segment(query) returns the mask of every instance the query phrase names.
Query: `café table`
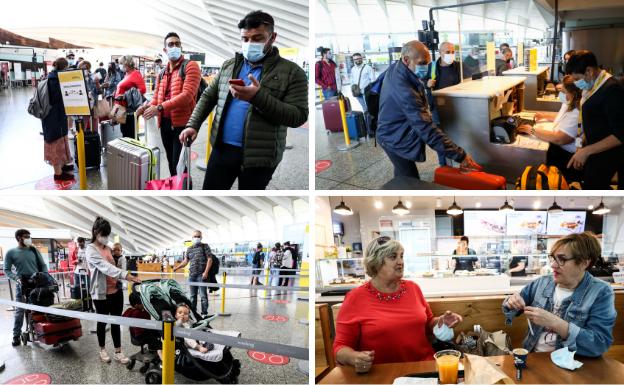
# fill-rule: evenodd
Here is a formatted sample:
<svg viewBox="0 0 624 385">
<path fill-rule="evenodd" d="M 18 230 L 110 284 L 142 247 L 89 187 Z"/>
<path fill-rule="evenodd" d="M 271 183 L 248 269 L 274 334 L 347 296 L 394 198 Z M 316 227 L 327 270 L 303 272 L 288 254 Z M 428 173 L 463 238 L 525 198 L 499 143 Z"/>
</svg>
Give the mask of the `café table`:
<svg viewBox="0 0 624 385">
<path fill-rule="evenodd" d="M 550 358 L 550 353 L 529 353 L 527 360 L 527 367 L 522 372 L 522 379 L 519 381 L 515 379 L 516 371 L 512 355 L 485 357 L 490 362 L 496 365 L 516 383 L 527 384 L 593 384 L 604 383 L 613 384 L 624 383 L 624 364 L 611 358 L 603 357 L 594 358 L 574 357 L 585 365 L 574 371 L 563 369 L 555 365 Z M 428 361 L 382 364 L 373 365 L 367 374 L 356 374 L 352 366 L 335 366 L 318 384 L 392 384 L 395 378 L 402 377 L 409 375 L 436 372 L 435 361 Z"/>
</svg>

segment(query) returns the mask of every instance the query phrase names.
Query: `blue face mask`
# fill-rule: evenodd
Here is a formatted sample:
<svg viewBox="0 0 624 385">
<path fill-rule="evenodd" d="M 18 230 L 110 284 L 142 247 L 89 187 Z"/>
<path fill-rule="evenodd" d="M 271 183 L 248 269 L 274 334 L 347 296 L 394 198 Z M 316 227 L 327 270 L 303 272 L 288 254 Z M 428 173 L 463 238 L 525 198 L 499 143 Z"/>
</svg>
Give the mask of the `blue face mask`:
<svg viewBox="0 0 624 385">
<path fill-rule="evenodd" d="M 425 78 L 428 72 L 428 65 L 416 65 L 414 72 L 418 78 L 419 77 L 421 79 Z"/>
<path fill-rule="evenodd" d="M 257 62 L 261 60 L 265 57 L 266 53 L 264 51 L 265 44 L 261 43 L 244 42 L 242 45 L 242 53 L 245 58 L 249 61 L 253 63 Z"/>
<path fill-rule="evenodd" d="M 169 59 L 173 61 L 177 61 L 180 58 L 181 54 L 181 47 L 172 47 L 167 49 L 167 54 Z"/>
<path fill-rule="evenodd" d="M 441 327 L 436 323 L 436 324 L 433 329 L 433 333 L 438 340 L 443 341 L 451 341 L 454 336 L 454 334 L 453 329 L 449 328 L 446 324 L 443 323 Z"/>
<path fill-rule="evenodd" d="M 560 92 L 559 95 L 559 100 L 563 103 L 567 103 L 567 101 L 566 94 L 564 92 Z"/>
<path fill-rule="evenodd" d="M 582 90 L 591 90 L 592 86 L 593 88 L 594 81 L 588 82 L 584 80 L 586 79 L 581 79 L 574 82 L 574 83 L 576 87 Z"/>
</svg>

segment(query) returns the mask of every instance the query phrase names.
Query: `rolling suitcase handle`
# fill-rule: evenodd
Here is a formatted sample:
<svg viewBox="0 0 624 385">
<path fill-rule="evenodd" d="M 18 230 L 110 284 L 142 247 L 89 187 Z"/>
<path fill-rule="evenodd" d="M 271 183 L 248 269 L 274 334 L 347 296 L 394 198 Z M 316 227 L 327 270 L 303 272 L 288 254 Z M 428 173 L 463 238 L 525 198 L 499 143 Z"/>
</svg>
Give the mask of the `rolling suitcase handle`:
<svg viewBox="0 0 624 385">
<path fill-rule="evenodd" d="M 182 176 L 185 172 L 185 168 L 186 170 L 187 176 L 185 189 L 190 191 L 191 187 L 191 145 L 192 141 L 190 137 L 187 137 L 181 153 L 179 159 L 178 163 L 176 167 L 177 175 Z"/>
</svg>

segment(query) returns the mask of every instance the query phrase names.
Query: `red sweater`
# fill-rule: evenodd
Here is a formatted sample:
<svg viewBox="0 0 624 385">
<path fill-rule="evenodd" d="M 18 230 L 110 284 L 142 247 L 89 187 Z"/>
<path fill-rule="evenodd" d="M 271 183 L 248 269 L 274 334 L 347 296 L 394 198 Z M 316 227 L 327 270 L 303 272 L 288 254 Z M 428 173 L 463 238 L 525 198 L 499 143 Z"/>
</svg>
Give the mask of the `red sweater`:
<svg viewBox="0 0 624 385">
<path fill-rule="evenodd" d="M 188 62 L 185 69 L 185 77 L 184 82 L 179 75 L 180 67 L 184 59 L 183 55 L 172 70 L 170 67 L 171 63 L 168 64 L 163 76 L 162 80 L 158 80 L 159 74 L 157 74 L 157 83 L 151 104 L 155 106 L 162 104 L 165 116 L 169 115 L 172 122 L 172 128 L 177 127 L 185 127 L 188 122 L 196 104 L 196 99 L 201 79 L 201 71 L 198 64 L 193 61 Z M 170 86 L 170 99 L 165 102 L 165 95 L 167 91 L 167 86 Z M 158 115 L 160 127 L 160 122 L 161 114 Z"/>
<path fill-rule="evenodd" d="M 316 63 L 315 74 L 316 79 L 316 83 L 322 87 L 322 89 L 330 89 L 335 90 L 337 89 L 336 74 L 336 70 L 337 66 L 332 62 L 327 63 L 323 60 L 321 60 Z"/>
<path fill-rule="evenodd" d="M 434 351 L 427 336 L 432 334 L 432 330 L 428 325 L 434 317 L 419 287 L 413 281 L 401 281 L 407 291 L 397 300 L 382 301 L 369 291 L 370 282 L 352 290 L 347 294 L 339 312 L 336 325 L 336 337 L 333 345 L 335 354 L 342 348 L 346 346 L 358 351 L 375 351 L 374 364 L 432 360 Z"/>
<path fill-rule="evenodd" d="M 131 307 L 126 309 L 122 315 L 123 317 L 136 318 L 150 320 L 151 318 L 148 312 L 144 310 L 141 310 Z M 132 336 L 137 337 L 145 333 L 146 329 L 135 327 L 130 327 L 130 332 Z"/>
<path fill-rule="evenodd" d="M 124 95 L 127 91 L 133 87 L 136 87 L 142 95 L 146 93 L 146 87 L 145 82 L 140 72 L 136 70 L 132 70 L 129 72 L 127 72 L 123 80 L 118 84 L 117 89 L 115 94 L 115 98 Z M 126 106 L 126 102 L 124 101 L 115 103 L 119 104 Z"/>
</svg>

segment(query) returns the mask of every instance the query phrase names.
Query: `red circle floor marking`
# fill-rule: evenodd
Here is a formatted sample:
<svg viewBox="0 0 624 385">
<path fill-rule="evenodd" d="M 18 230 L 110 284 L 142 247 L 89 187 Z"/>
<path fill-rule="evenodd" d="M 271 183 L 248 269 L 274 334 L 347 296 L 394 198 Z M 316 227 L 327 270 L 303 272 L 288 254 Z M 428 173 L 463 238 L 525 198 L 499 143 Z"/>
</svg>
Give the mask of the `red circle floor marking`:
<svg viewBox="0 0 624 385">
<path fill-rule="evenodd" d="M 290 302 L 287 300 L 275 300 L 271 301 L 277 304 L 287 304 Z"/>
<path fill-rule="evenodd" d="M 198 159 L 199 156 L 197 152 L 193 151 L 191 151 L 191 160 L 195 160 Z"/>
<path fill-rule="evenodd" d="M 281 315 L 274 314 L 270 314 L 268 315 L 264 315 L 263 318 L 264 319 L 268 321 L 279 322 L 286 322 L 288 321 L 288 317 Z"/>
<path fill-rule="evenodd" d="M 38 384 L 42 385 L 51 384 L 51 378 L 48 374 L 44 373 L 33 373 L 31 374 L 27 374 L 18 376 L 9 380 L 4 384 Z"/>
<path fill-rule="evenodd" d="M 256 351 L 252 350 L 248 350 L 247 353 L 250 358 L 258 362 L 268 365 L 285 365 L 289 363 L 289 357 Z"/>
<path fill-rule="evenodd" d="M 47 177 L 42 179 L 36 183 L 35 188 L 37 190 L 67 190 L 71 189 L 71 187 L 77 183 L 76 178 L 68 181 L 55 181 L 53 175 Z"/>
<path fill-rule="evenodd" d="M 317 160 L 315 164 L 315 171 L 317 174 L 328 169 L 332 165 L 332 161 L 330 160 Z"/>
</svg>

